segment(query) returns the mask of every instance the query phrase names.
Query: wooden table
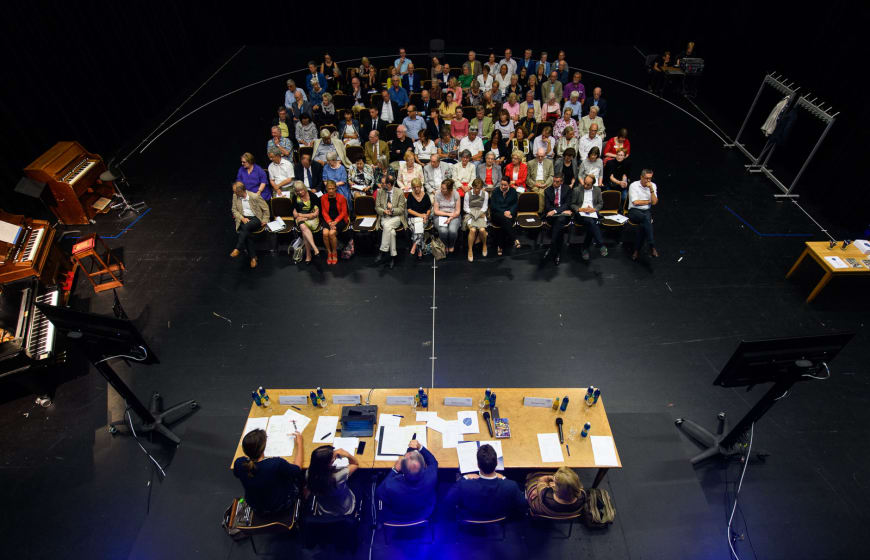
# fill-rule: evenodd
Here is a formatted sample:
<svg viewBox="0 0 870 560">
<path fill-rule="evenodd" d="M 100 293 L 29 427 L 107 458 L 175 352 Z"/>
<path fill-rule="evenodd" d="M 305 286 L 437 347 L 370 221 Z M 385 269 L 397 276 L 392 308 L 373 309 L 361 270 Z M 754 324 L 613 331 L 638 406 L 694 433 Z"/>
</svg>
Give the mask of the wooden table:
<svg viewBox="0 0 870 560">
<path fill-rule="evenodd" d="M 592 408 L 583 403 L 586 388 L 492 388 L 497 396 L 496 405 L 501 416 L 510 419 L 511 438 L 501 440 L 506 468 L 535 469 L 553 469 L 563 466 L 575 468 L 596 468 L 589 438 L 581 438 L 579 433 L 585 421 L 592 424 L 590 435 L 612 436 L 602 397 Z M 437 388 L 429 390 L 429 412 L 437 412 L 442 419 L 455 420 L 457 411 L 468 410 L 479 411 L 478 401 L 483 398 L 485 388 Z M 321 444 L 311 444 L 318 417 L 322 415 L 340 416 L 341 405 L 332 403 L 332 396 L 358 394 L 365 405 L 370 389 L 324 389 L 329 405 L 324 409 L 307 405 L 295 405 L 302 410 L 298 412 L 311 418 L 311 422 L 303 432 L 304 453 L 303 468 L 308 466 L 311 451 Z M 371 392 L 370 404 L 378 405 L 378 413 L 403 415 L 402 425 L 416 424 L 415 408 L 405 405 L 386 405 L 386 396 L 411 396 L 418 391 L 414 388 L 376 389 Z M 562 417 L 565 440 L 571 452 L 570 457 L 563 446 L 564 463 L 545 463 L 541 461 L 537 433 L 557 433 L 555 422 L 556 417 Z M 256 407 L 252 402 L 249 417 L 264 417 L 283 414 L 290 406 L 278 404 L 281 395 L 307 395 L 310 389 L 267 389 L 271 402 L 271 408 Z M 441 468 L 458 468 L 458 458 L 455 448 L 441 448 L 441 433 L 427 428 L 427 447 L 437 459 Z M 366 443 L 365 452 L 357 457 L 362 468 L 391 468 L 395 461 L 375 461 L 376 442 L 373 437 L 359 438 Z M 523 405 L 523 397 L 563 398 L 569 396 L 569 406 L 565 412 L 558 412 L 549 408 L 527 407 Z M 495 439 L 490 437 L 485 422 L 479 412 L 478 417 L 480 433 L 461 436 L 467 441 Z M 471 397 L 472 407 L 444 406 L 444 397 Z M 608 468 L 599 468 L 593 486 L 597 486 L 607 473 Z M 233 460 L 244 455 L 241 447 L 242 433 Z M 576 428 L 577 434 L 572 442 L 569 437 L 570 428 Z M 618 469 L 622 465 L 617 453 Z"/>
<path fill-rule="evenodd" d="M 806 247 L 785 277 L 789 279 L 808 254 L 824 269 L 825 273 L 821 279 L 806 299 L 807 303 L 811 302 L 831 280 L 833 276 L 865 276 L 870 275 L 870 268 L 863 266 L 859 268 L 836 268 L 824 258 L 835 255 L 845 261 L 846 258 L 854 258 L 859 261 L 870 259 L 869 255 L 864 255 L 856 246 L 850 245 L 843 251 L 841 241 L 831 250 L 830 243 L 826 241 L 805 242 Z"/>
</svg>

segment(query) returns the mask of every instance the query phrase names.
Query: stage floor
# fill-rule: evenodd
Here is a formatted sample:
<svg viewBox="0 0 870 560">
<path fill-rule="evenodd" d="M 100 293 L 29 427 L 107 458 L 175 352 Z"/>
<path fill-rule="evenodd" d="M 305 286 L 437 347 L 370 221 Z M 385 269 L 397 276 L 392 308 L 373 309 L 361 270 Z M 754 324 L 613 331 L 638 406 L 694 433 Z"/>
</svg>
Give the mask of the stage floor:
<svg viewBox="0 0 870 560">
<path fill-rule="evenodd" d="M 716 388 L 711 383 L 741 338 L 795 336 L 855 329 L 859 334 L 833 365 L 831 381 L 800 384 L 755 427 L 755 446 L 772 454 L 765 464 L 750 464 L 743 486 L 736 528 L 756 540 L 739 541 L 740 557 L 840 559 L 861 557 L 870 491 L 866 443 L 870 434 L 866 349 L 870 342 L 864 325 L 870 306 L 866 281 L 835 280 L 810 306 L 803 301 L 822 273 L 808 265 L 787 281 L 783 277 L 806 241 L 824 239 L 818 227 L 790 202 L 774 201 L 772 185 L 743 171 L 744 156 L 724 149 L 714 135 L 677 109 L 647 94 L 586 73 L 586 88 L 602 85 L 609 103 L 607 131 L 629 128 L 633 170 L 653 167 L 661 201 L 655 210 L 655 235 L 661 258 L 634 262 L 612 239 L 610 256 L 582 263 L 576 244 L 565 253 L 560 267 L 538 265 L 541 253 L 527 246 L 511 257 L 440 261 L 435 278 L 435 386 L 601 386 L 624 467 L 604 480 L 617 505 L 616 523 L 605 533 L 578 529 L 567 542 L 512 526 L 504 544 L 454 544 L 454 527 L 440 522 L 436 546 L 385 545 L 380 532 L 375 539 L 374 558 L 492 557 L 495 550 L 504 558 L 727 558 L 725 492 L 739 476 L 738 464 L 712 464 L 693 470 L 687 459 L 697 451 L 671 424 L 682 415 L 713 428 L 718 410 L 737 420 L 764 392 Z M 132 438 L 107 433 L 106 421 L 122 419 L 123 405 L 95 371 L 72 376 L 58 387 L 53 406 L 44 410 L 12 379 L 0 383 L 0 489 L 12 516 L 0 528 L 6 552 L 21 558 L 253 558 L 248 543 L 232 543 L 219 528 L 219 516 L 241 488 L 227 469 L 255 387 L 428 386 L 431 380 L 433 269 L 404 257 L 393 271 L 374 267 L 368 254 L 334 267 L 295 267 L 286 256 L 261 254 L 257 270 L 227 257 L 234 243 L 230 210 L 230 186 L 242 152 L 263 153 L 273 109 L 282 101 L 284 76 L 237 92 L 189 116 L 128 162 L 129 198 L 148 201 L 149 211 L 137 220 L 106 215 L 93 228 L 120 250 L 128 271 L 119 298 L 162 361 L 153 367 L 117 365 L 142 400 L 158 389 L 168 403 L 195 397 L 202 409 L 175 429 L 184 444 L 172 453 L 160 444 L 145 444 L 166 467 L 168 476 L 161 483 Z M 245 49 L 179 115 L 234 89 L 302 64 L 272 64 L 269 49 Z M 607 64 L 590 61 L 580 65 L 642 83 L 637 52 L 609 50 Z M 96 295 L 80 279 L 72 305 L 79 309 L 111 314 L 111 294 Z M 331 552 L 301 550 L 295 541 L 265 545 L 298 557 L 329 557 Z M 367 558 L 370 533 L 364 530 L 357 558 Z"/>
</svg>

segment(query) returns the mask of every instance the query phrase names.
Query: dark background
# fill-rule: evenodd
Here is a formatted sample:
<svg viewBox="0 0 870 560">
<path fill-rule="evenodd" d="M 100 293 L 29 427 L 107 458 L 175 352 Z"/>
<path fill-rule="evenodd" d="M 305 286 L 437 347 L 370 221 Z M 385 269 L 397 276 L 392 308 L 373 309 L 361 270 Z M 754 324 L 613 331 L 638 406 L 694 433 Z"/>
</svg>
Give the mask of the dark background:
<svg viewBox="0 0 870 560">
<path fill-rule="evenodd" d="M 528 2 L 499 2 L 497 10 L 470 11 L 466 3 L 442 2 L 437 7 L 408 4 L 391 25 L 362 11 L 332 20 L 319 8 L 294 8 L 291 14 L 276 14 L 274 5 L 247 4 L 230 9 L 191 3 L 17 3 L 7 7 L 0 41 L 7 54 L 0 105 L 3 158 L 0 169 L 3 207 L 9 210 L 33 210 L 9 194 L 23 167 L 58 140 L 73 139 L 107 159 L 120 151 L 125 155 L 242 44 L 287 45 L 287 59 L 275 61 L 276 72 L 289 70 L 295 45 L 330 45 L 330 49 L 352 48 L 355 52 L 404 44 L 410 52 L 426 52 L 429 38 L 445 38 L 448 52 L 490 45 L 498 54 L 509 44 L 518 56 L 526 45 L 549 45 L 552 60 L 558 48 L 567 47 L 569 63 L 642 84 L 641 54 L 636 68 L 603 68 L 584 54 L 583 46 L 637 45 L 643 53 L 682 49 L 687 40 L 695 40 L 707 67 L 697 104 L 733 138 L 766 71 L 778 70 L 842 112 L 796 191 L 830 223 L 855 237 L 870 226 L 868 190 L 862 186 L 857 146 L 861 146 L 868 112 L 855 68 L 864 60 L 862 22 L 867 22 L 867 6 L 831 1 L 809 12 L 789 4 L 731 3 L 698 3 L 666 8 L 657 3 L 621 4 L 617 13 L 605 5 L 554 4 L 547 15 L 528 17 Z M 770 164 L 782 181 L 788 184 L 823 126 L 806 115 Z M 755 154 L 763 144 L 758 128 L 777 98 L 771 94 L 764 96 L 744 137 Z M 356 20 L 360 33 L 353 36 L 337 30 Z"/>
</svg>

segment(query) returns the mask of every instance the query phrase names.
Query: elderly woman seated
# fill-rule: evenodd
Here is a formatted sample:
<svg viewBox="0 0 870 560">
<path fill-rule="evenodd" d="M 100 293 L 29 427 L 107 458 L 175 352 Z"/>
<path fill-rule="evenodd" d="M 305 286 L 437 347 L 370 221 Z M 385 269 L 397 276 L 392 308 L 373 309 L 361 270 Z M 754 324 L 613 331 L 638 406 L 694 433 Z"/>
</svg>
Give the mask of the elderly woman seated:
<svg viewBox="0 0 870 560">
<path fill-rule="evenodd" d="M 563 134 L 556 144 L 556 156 L 561 157 L 568 148 L 573 148 L 575 152 L 578 150 L 579 144 L 575 134 L 575 126 L 568 126 L 563 130 Z"/>
<path fill-rule="evenodd" d="M 422 166 L 416 160 L 414 153 L 409 149 L 404 155 L 404 162 L 400 164 L 397 172 L 398 178 L 397 183 L 404 193 L 410 192 L 412 187 L 411 182 L 415 179 L 423 180 L 423 173 Z"/>
<path fill-rule="evenodd" d="M 416 255 L 418 261 L 422 259 L 422 247 L 425 234 L 425 229 L 428 224 L 432 210 L 432 201 L 430 197 L 423 188 L 422 182 L 417 179 L 411 180 L 412 190 L 407 199 L 407 208 L 409 228 L 411 229 L 411 237 L 412 245 L 410 249 L 410 255 Z"/>
<path fill-rule="evenodd" d="M 487 257 L 487 213 L 489 194 L 484 188 L 484 184 L 482 180 L 478 178 L 473 181 L 471 190 L 466 195 L 463 202 L 465 214 L 464 221 L 464 225 L 468 232 L 468 261 L 473 263 L 473 247 L 478 239 L 482 245 L 482 256 Z"/>
<path fill-rule="evenodd" d="M 572 117 L 573 113 L 571 108 L 569 107 L 564 110 L 563 117 L 556 121 L 554 126 L 553 135 L 557 140 L 561 138 L 566 128 L 571 127 L 573 128 L 577 126 L 577 122 Z"/>
<path fill-rule="evenodd" d="M 353 197 L 364 195 L 372 195 L 374 184 L 374 176 L 372 166 L 366 163 L 363 158 L 358 158 L 348 173 L 348 181 Z"/>
<path fill-rule="evenodd" d="M 296 222 L 302 235 L 305 251 L 305 263 L 310 263 L 312 259 L 312 252 L 314 257 L 318 257 L 320 253 L 314 240 L 313 233 L 320 229 L 320 213 L 319 199 L 315 196 L 307 189 L 302 181 L 296 181 L 294 184 L 295 195 L 293 215 Z"/>
<path fill-rule="evenodd" d="M 566 467 L 560 467 L 554 474 L 536 473 L 529 474 L 526 480 L 525 491 L 530 510 L 533 516 L 544 516 L 552 518 L 570 518 L 579 515 L 586 501 L 586 493 L 575 471 Z"/>
<path fill-rule="evenodd" d="M 587 134 L 590 127 L 594 122 L 598 127 L 598 136 L 603 138 L 605 135 L 605 129 L 603 119 L 598 116 L 599 108 L 596 106 L 591 106 L 588 114 L 584 116 L 580 119 L 580 136 Z"/>
</svg>

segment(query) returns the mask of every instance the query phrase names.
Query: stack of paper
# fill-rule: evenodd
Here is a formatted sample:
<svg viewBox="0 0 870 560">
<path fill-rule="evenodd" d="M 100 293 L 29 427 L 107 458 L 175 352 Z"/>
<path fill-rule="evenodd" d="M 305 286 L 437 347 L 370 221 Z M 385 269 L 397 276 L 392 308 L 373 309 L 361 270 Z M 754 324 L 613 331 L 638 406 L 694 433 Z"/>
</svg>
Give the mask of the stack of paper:
<svg viewBox="0 0 870 560">
<path fill-rule="evenodd" d="M 489 441 L 459 442 L 456 447 L 459 464 L 460 473 L 465 474 L 478 471 L 477 458 L 477 451 L 480 446 L 487 444 L 491 445 L 497 453 L 498 461 L 496 471 L 504 470 L 504 457 L 500 441 L 491 440 Z"/>
<path fill-rule="evenodd" d="M 339 416 L 320 416 L 316 425 L 313 438 L 313 443 L 332 443 L 335 437 Z"/>
<path fill-rule="evenodd" d="M 359 227 L 366 228 L 373 226 L 375 222 L 375 218 L 373 217 L 366 217 L 361 220 Z"/>
<path fill-rule="evenodd" d="M 249 418 L 247 421 L 243 430 L 243 436 L 256 429 L 261 429 L 265 430 L 267 427 L 269 419 L 268 417 L 257 417 L 255 418 Z"/>
<path fill-rule="evenodd" d="M 614 221 L 621 224 L 628 221 L 628 217 L 621 214 L 612 214 L 605 216 L 604 220 L 605 219 Z"/>
<path fill-rule="evenodd" d="M 280 216 L 273 221 L 268 223 L 267 226 L 270 232 L 274 232 L 281 231 L 285 229 L 285 223 Z"/>
<path fill-rule="evenodd" d="M 304 415 L 299 413 L 292 409 L 288 409 L 284 414 L 285 417 L 287 417 L 291 424 L 291 426 L 295 427 L 298 432 L 302 433 L 310 422 L 311 420 L 310 418 Z"/>
<path fill-rule="evenodd" d="M 410 426 L 390 426 L 384 427 L 382 433 L 383 441 L 378 441 L 378 454 L 382 456 L 393 456 L 404 455 L 408 448 L 408 444 L 412 439 L 416 439 L 425 447 L 427 443 L 426 425 L 412 425 Z"/>
<path fill-rule="evenodd" d="M 480 433 L 479 430 L 478 415 L 477 411 L 460 411 L 456 414 L 459 422 L 460 433 L 465 434 L 475 434 Z"/>
<path fill-rule="evenodd" d="M 836 269 L 840 269 L 849 268 L 849 265 L 845 262 L 838 256 L 826 256 L 825 259 L 832 267 Z"/>
<path fill-rule="evenodd" d="M 558 437 L 558 434 L 554 433 L 547 433 L 545 434 L 537 434 L 542 461 L 543 462 L 564 462 L 564 459 Z"/>
<path fill-rule="evenodd" d="M 267 440 L 264 454 L 268 457 L 288 457 L 293 455 L 295 438 L 291 435 L 295 432 L 290 422 L 284 415 L 276 415 L 269 418 L 266 430 L 267 434 Z"/>
<path fill-rule="evenodd" d="M 374 436 L 375 440 L 379 440 L 379 435 L 381 431 L 380 427 L 393 426 L 399 426 L 402 418 L 399 416 L 392 414 L 381 413 L 379 416 L 379 420 L 377 428 L 375 431 Z"/>
</svg>

